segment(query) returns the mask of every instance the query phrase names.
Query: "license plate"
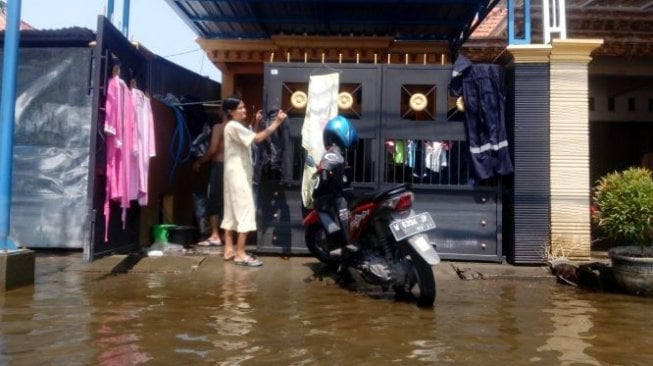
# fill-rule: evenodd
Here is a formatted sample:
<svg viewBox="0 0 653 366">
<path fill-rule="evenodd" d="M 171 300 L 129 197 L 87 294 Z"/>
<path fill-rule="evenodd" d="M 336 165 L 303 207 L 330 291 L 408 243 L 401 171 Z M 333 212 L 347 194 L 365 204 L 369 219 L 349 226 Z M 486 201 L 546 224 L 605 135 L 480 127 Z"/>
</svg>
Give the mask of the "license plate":
<svg viewBox="0 0 653 366">
<path fill-rule="evenodd" d="M 436 226 L 431 216 L 427 211 L 404 219 L 394 221 L 390 224 L 390 228 L 396 240 L 399 241 L 422 232 L 428 231 L 435 228 Z"/>
</svg>

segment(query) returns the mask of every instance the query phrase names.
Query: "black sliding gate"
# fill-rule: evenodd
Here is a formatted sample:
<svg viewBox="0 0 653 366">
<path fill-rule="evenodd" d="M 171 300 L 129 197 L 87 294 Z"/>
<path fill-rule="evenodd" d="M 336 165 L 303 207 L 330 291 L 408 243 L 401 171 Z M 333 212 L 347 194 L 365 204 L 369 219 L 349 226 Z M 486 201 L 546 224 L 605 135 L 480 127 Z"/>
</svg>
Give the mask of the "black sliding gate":
<svg viewBox="0 0 653 366">
<path fill-rule="evenodd" d="M 303 168 L 304 152 L 301 146 L 301 132 L 306 108 L 292 107 L 291 96 L 297 92 L 307 93 L 310 75 L 339 72 L 340 91 L 353 101 L 340 108 L 339 113 L 350 119 L 356 126 L 359 136 L 359 145 L 350 152 L 349 161 L 353 168 L 355 189 L 384 189 L 402 183 L 411 183 L 416 196 L 415 211 L 430 211 L 438 227 L 429 234 L 443 259 L 491 261 L 502 262 L 501 223 L 501 192 L 499 180 L 478 182 L 474 177 L 469 160 L 462 115 L 455 108 L 455 101 L 449 97 L 447 89 L 451 76 L 451 65 L 306 64 L 270 63 L 264 66 L 264 105 L 266 109 L 281 108 L 288 112 L 290 131 L 293 143 L 293 176 L 291 182 L 281 181 L 270 176 L 262 178 L 259 194 L 259 229 L 257 237 L 258 252 L 273 254 L 306 254 L 302 221 L 301 183 Z"/>
</svg>

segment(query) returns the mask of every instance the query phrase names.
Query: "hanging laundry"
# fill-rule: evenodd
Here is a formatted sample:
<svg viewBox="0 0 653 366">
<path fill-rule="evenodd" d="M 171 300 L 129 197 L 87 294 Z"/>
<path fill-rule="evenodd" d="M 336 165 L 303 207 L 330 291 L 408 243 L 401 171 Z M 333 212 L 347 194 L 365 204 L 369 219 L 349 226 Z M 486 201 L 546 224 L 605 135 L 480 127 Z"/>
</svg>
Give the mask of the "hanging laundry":
<svg viewBox="0 0 653 366">
<path fill-rule="evenodd" d="M 386 139 L 384 144 L 386 151 L 388 154 L 392 154 L 394 153 L 394 149 L 395 141 L 392 139 Z"/>
<path fill-rule="evenodd" d="M 426 151 L 425 154 L 425 167 L 430 170 L 434 172 L 439 173 L 443 167 L 448 167 L 447 157 L 446 150 L 445 152 L 446 145 L 441 142 L 437 141 L 433 141 L 431 142 L 425 142 Z"/>
<path fill-rule="evenodd" d="M 302 180 L 302 200 L 305 208 L 313 208 L 313 203 L 312 194 L 315 183 L 316 162 L 318 162 L 325 150 L 323 140 L 323 130 L 326 123 L 337 115 L 338 109 L 339 73 L 333 73 L 321 75 L 313 75 L 309 76 L 308 98 L 305 116 L 301 131 L 302 141 L 302 146 L 306 151 L 306 160 Z"/>
<path fill-rule="evenodd" d="M 417 141 L 410 139 L 408 140 L 407 141 L 407 166 L 414 169 L 415 167 L 416 156 L 417 148 Z"/>
<path fill-rule="evenodd" d="M 190 146 L 189 151 L 191 157 L 197 159 L 203 156 L 207 151 L 210 145 L 212 130 L 211 124 L 207 122 L 204 125 L 202 130 L 198 136 L 193 140 Z"/>
<path fill-rule="evenodd" d="M 404 140 L 395 140 L 393 155 L 393 162 L 396 164 L 405 164 L 406 160 L 406 144 Z"/>
<path fill-rule="evenodd" d="M 278 179 L 283 183 L 289 183 L 292 179 L 293 149 L 292 140 L 290 134 L 290 128 L 288 124 L 284 123 L 267 139 L 258 146 L 257 157 L 259 157 L 254 166 L 254 173 L 258 178 L 253 179 L 259 182 L 262 175 L 270 179 Z M 261 130 L 266 129 L 276 117 L 278 110 L 274 110 L 267 113 L 260 127 Z"/>
<path fill-rule="evenodd" d="M 113 76 L 108 80 L 105 113 L 104 131 L 107 135 L 106 150 L 106 194 L 104 206 L 105 224 L 105 241 L 108 241 L 108 228 L 110 212 L 110 200 L 119 201 L 122 212 L 121 217 L 124 229 L 126 220 L 126 211 L 130 204 L 130 186 L 132 171 L 132 166 L 137 164 L 136 153 L 138 144 L 137 129 L 134 122 L 135 116 L 132 94 L 127 85 L 119 76 L 119 69 L 114 68 Z"/>
<path fill-rule="evenodd" d="M 477 176 L 481 179 L 492 178 L 496 173 L 500 175 L 506 175 L 513 172 L 513 167 L 509 153 L 507 137 L 505 126 L 505 96 L 502 73 L 500 66 L 491 64 L 474 64 L 461 54 L 456 60 L 453 67 L 452 79 L 449 88 L 451 95 L 455 97 L 463 96 L 465 111 L 465 130 L 469 145 L 472 163 Z"/>
<path fill-rule="evenodd" d="M 140 89 L 132 88 L 132 97 L 134 106 L 138 141 L 137 145 L 138 177 L 136 197 L 130 195 L 130 199 L 137 199 L 141 206 L 146 206 L 148 203 L 148 190 L 149 168 L 150 159 L 156 156 L 156 146 L 155 141 L 153 115 L 150 98 L 144 94 Z"/>
</svg>

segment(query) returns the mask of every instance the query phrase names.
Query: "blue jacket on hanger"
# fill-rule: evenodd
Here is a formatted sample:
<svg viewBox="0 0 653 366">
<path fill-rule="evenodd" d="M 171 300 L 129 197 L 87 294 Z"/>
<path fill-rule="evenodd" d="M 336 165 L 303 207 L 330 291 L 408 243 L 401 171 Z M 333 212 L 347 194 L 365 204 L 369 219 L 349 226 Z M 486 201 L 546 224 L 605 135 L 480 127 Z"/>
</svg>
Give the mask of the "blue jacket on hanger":
<svg viewBox="0 0 653 366">
<path fill-rule="evenodd" d="M 462 96 L 464 100 L 465 110 L 465 127 L 466 135 L 469 145 L 471 158 L 475 172 L 480 179 L 492 178 L 495 174 L 506 175 L 513 172 L 513 167 L 509 153 L 507 137 L 505 126 L 505 96 L 502 71 L 499 65 L 489 64 L 474 64 L 464 56 L 459 55 L 454 63 L 452 77 L 450 85 L 450 94 L 455 97 Z"/>
</svg>

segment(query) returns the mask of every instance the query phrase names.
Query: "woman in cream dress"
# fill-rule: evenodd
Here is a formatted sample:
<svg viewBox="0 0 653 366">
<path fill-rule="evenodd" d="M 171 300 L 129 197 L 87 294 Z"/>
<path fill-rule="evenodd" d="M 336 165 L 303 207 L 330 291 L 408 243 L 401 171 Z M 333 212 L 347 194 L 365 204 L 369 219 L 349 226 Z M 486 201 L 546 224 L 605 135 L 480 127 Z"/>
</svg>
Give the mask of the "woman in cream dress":
<svg viewBox="0 0 653 366">
<path fill-rule="evenodd" d="M 233 260 L 236 264 L 246 266 L 261 266 L 263 262 L 248 255 L 245 251 L 245 246 L 248 232 L 256 230 L 255 208 L 252 187 L 252 181 L 253 169 L 251 155 L 251 144 L 263 142 L 286 120 L 286 114 L 280 110 L 277 116 L 267 128 L 257 133 L 248 127 L 247 121 L 247 111 L 245 105 L 239 97 L 230 97 L 222 100 L 222 109 L 229 120 L 224 128 L 224 213 L 221 228 L 225 230 L 225 243 L 224 260 Z M 256 125 L 263 118 L 260 110 L 256 116 Z M 234 251 L 234 236 L 236 236 L 236 245 Z"/>
</svg>

